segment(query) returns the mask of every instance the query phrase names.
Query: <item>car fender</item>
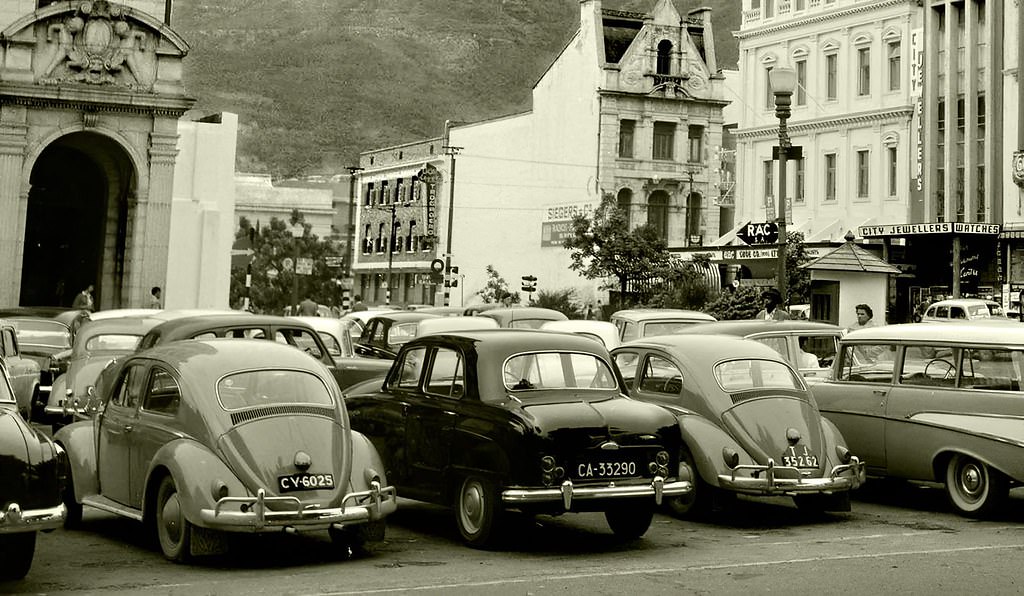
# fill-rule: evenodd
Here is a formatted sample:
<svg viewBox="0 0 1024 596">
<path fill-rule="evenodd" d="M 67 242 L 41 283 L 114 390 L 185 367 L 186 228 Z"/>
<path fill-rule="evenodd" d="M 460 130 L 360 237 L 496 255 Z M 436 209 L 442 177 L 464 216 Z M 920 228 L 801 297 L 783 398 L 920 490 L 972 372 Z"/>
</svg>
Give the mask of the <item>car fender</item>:
<svg viewBox="0 0 1024 596">
<path fill-rule="evenodd" d="M 214 492 L 222 481 L 227 487 L 229 496 L 254 496 L 215 452 L 193 439 L 177 439 L 166 444 L 157 451 L 149 465 L 143 503 L 143 514 L 148 517 L 152 514 L 148 509 L 163 477 L 169 473 L 174 480 L 186 519 L 194 525 L 208 527 L 201 521 L 200 510 L 205 509 L 213 509 L 216 503 Z"/>
<path fill-rule="evenodd" d="M 361 433 L 351 430 L 352 446 L 352 465 L 350 474 L 349 491 L 352 492 L 368 490 L 373 476 L 377 477 L 382 487 L 387 485 L 383 460 L 370 440 Z"/>
<path fill-rule="evenodd" d="M 65 398 L 65 394 L 67 378 L 67 373 L 61 374 L 54 380 L 48 397 L 47 406 L 56 407 L 60 407 Z"/>
<path fill-rule="evenodd" d="M 703 417 L 697 415 L 679 416 L 679 427 L 684 441 L 693 456 L 700 478 L 705 482 L 713 486 L 718 486 L 718 475 L 730 473 L 731 469 L 725 462 L 722 454 L 723 448 L 731 448 L 739 454 L 739 465 L 754 464 L 754 461 L 739 444 L 727 433 L 712 422 Z"/>
<path fill-rule="evenodd" d="M 92 421 L 82 421 L 62 427 L 54 436 L 53 440 L 65 450 L 68 463 L 70 464 L 75 498 L 77 502 L 81 502 L 84 497 L 99 494 L 98 469 L 96 455 L 95 426 Z"/>
</svg>

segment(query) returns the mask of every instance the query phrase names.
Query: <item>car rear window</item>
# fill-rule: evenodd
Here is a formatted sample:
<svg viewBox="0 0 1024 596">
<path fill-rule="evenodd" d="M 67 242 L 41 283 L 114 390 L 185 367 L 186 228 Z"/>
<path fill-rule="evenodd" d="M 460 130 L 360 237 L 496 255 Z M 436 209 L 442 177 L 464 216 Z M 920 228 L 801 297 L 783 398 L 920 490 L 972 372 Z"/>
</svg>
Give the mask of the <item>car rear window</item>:
<svg viewBox="0 0 1024 596">
<path fill-rule="evenodd" d="M 27 345 L 46 346 L 63 349 L 71 347 L 71 337 L 68 328 L 62 324 L 45 320 L 23 319 L 16 320 L 17 335 L 20 343 Z"/>
<path fill-rule="evenodd" d="M 117 351 L 134 352 L 141 339 L 141 335 L 121 334 L 104 334 L 91 337 L 86 341 L 85 348 L 87 352 L 100 351 Z"/>
<path fill-rule="evenodd" d="M 696 323 L 696 321 L 662 321 L 658 322 L 648 322 L 644 327 L 643 337 L 673 334 L 686 328 Z"/>
<path fill-rule="evenodd" d="M 756 389 L 790 389 L 803 390 L 803 385 L 798 376 L 786 365 L 775 361 L 756 359 L 737 359 L 719 363 L 715 366 L 714 373 L 716 379 L 723 390 L 730 393 Z"/>
<path fill-rule="evenodd" d="M 412 322 L 410 323 L 403 323 L 392 325 L 388 331 L 388 344 L 394 346 L 403 344 L 409 342 L 417 336 L 418 322 Z"/>
<path fill-rule="evenodd" d="M 541 352 L 519 354 L 508 358 L 503 367 L 503 376 L 506 389 L 515 391 L 574 388 L 607 390 L 617 388 L 618 384 L 612 371 L 607 362 L 592 354 L 569 352 Z"/>
<path fill-rule="evenodd" d="M 224 409 L 230 411 L 253 407 L 302 404 L 307 405 L 333 405 L 333 398 L 327 387 L 319 377 L 309 372 L 296 370 L 270 370 L 264 369 L 228 375 L 220 380 L 217 386 L 218 399 Z"/>
</svg>

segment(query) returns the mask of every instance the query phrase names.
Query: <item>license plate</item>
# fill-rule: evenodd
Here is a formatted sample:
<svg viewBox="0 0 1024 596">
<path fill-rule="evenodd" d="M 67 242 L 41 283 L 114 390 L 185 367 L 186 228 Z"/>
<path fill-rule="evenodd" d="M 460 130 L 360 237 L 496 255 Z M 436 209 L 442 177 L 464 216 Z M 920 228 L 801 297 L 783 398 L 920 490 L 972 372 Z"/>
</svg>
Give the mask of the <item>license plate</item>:
<svg viewBox="0 0 1024 596">
<path fill-rule="evenodd" d="M 634 477 L 640 475 L 640 468 L 636 462 L 632 461 L 590 461 L 586 462 L 580 462 L 576 465 L 575 476 L 582 479 L 593 478 L 613 478 Z"/>
<path fill-rule="evenodd" d="M 282 493 L 285 492 L 310 490 L 331 489 L 335 488 L 334 479 L 333 474 L 319 474 L 299 473 L 279 477 L 279 489 Z"/>
<path fill-rule="evenodd" d="M 790 446 L 783 454 L 781 458 L 782 465 L 791 467 L 802 468 L 819 468 L 819 461 L 817 455 L 811 453 L 806 445 Z"/>
</svg>

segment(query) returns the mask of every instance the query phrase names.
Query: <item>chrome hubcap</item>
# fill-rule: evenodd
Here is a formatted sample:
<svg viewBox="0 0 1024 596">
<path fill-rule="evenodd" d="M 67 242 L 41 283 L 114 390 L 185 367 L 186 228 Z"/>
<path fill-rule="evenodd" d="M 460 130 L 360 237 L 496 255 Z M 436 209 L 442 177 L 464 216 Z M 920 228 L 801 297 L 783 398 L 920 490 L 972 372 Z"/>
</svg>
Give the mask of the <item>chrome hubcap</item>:
<svg viewBox="0 0 1024 596">
<path fill-rule="evenodd" d="M 467 530 L 474 533 L 479 530 L 482 523 L 483 513 L 484 508 L 482 491 L 480 485 L 474 483 L 466 486 L 463 492 L 462 505 L 462 517 Z"/>
<path fill-rule="evenodd" d="M 180 540 L 181 532 L 181 513 L 178 495 L 175 493 L 168 498 L 163 507 L 162 513 L 163 527 L 166 535 L 172 542 L 176 543 Z"/>
<path fill-rule="evenodd" d="M 971 496 L 976 496 L 983 489 L 983 481 L 981 472 L 975 465 L 968 465 L 962 470 L 961 477 L 961 485 L 965 493 Z"/>
</svg>

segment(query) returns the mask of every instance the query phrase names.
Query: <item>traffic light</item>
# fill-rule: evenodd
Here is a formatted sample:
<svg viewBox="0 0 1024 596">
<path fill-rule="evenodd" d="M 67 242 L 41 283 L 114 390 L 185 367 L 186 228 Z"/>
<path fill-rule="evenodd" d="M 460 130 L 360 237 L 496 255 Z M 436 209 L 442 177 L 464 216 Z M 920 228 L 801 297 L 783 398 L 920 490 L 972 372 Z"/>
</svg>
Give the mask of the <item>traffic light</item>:
<svg viewBox="0 0 1024 596">
<path fill-rule="evenodd" d="M 529 293 L 536 291 L 537 277 L 532 275 L 528 275 L 526 276 L 522 276 L 522 291 Z"/>
<path fill-rule="evenodd" d="M 450 273 L 449 277 L 450 281 L 450 287 L 458 287 L 459 281 L 457 277 L 459 272 L 459 266 L 452 266 L 450 269 Z"/>
<path fill-rule="evenodd" d="M 445 281 L 443 273 L 444 269 L 444 261 L 440 259 L 435 259 L 431 262 L 430 269 L 431 270 L 430 277 L 431 283 L 439 285 Z"/>
</svg>

